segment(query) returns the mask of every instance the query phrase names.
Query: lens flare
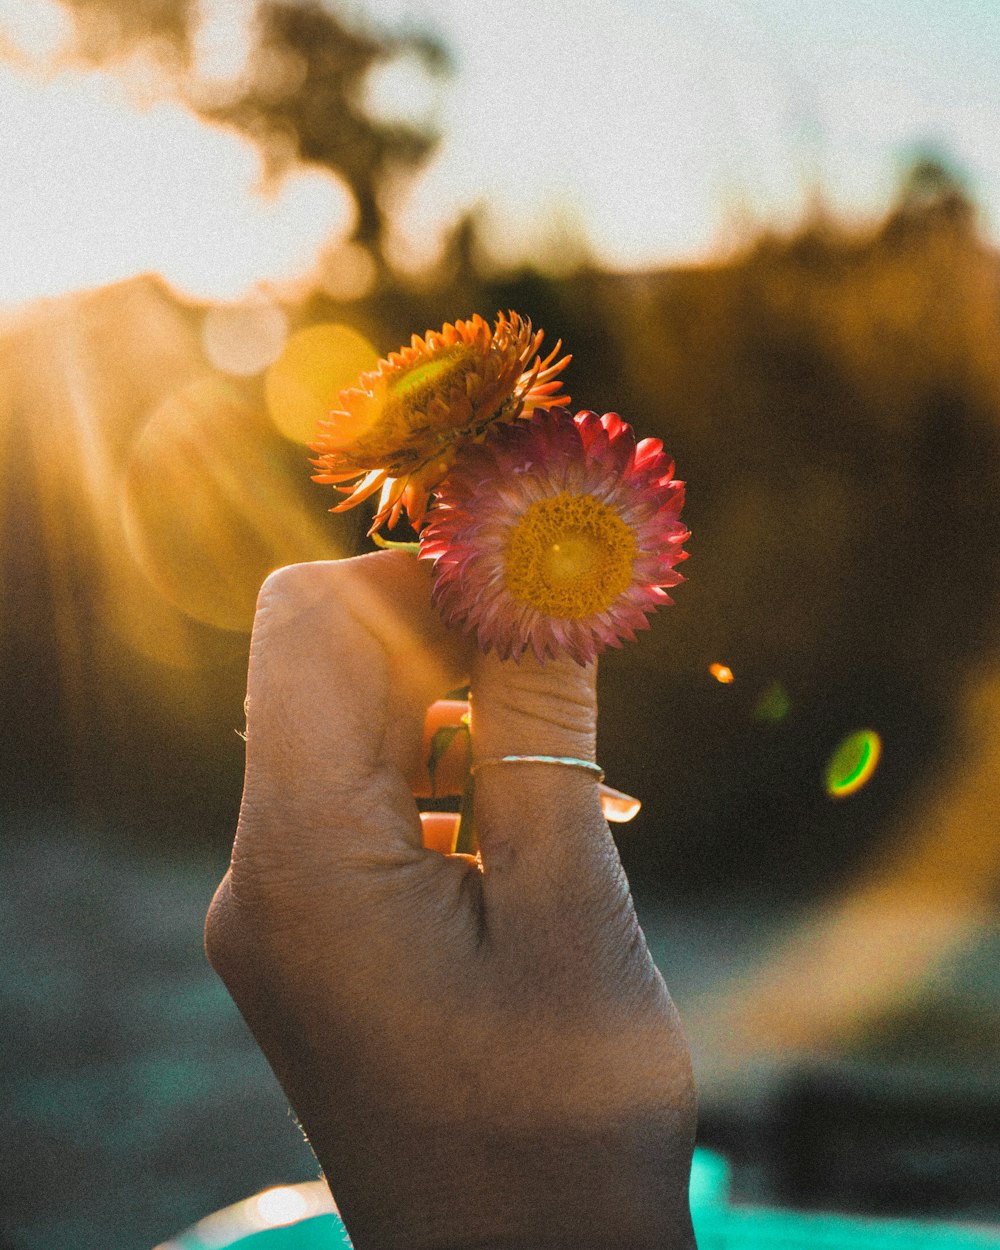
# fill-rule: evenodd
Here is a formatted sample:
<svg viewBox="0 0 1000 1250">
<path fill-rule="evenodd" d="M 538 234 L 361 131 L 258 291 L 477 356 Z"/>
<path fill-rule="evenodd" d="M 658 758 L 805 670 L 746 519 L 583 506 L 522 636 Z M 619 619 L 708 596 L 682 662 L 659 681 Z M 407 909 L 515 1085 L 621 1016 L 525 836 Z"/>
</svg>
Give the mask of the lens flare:
<svg viewBox="0 0 1000 1250">
<path fill-rule="evenodd" d="M 344 324 L 327 323 L 304 327 L 290 336 L 277 360 L 268 368 L 265 378 L 265 391 L 268 409 L 273 423 L 286 438 L 297 443 L 307 443 L 314 438 L 318 423 L 326 417 L 341 390 L 354 384 L 360 375 L 375 366 L 379 356 L 373 345 L 362 335 Z"/>
<path fill-rule="evenodd" d="M 244 631 L 251 625 L 258 587 L 271 570 L 287 563 L 336 557 L 327 528 L 319 525 L 292 487 L 294 479 L 280 459 L 280 448 L 262 415 L 246 402 L 235 387 L 214 377 L 192 383 L 162 404 L 145 427 L 133 450 L 125 476 L 122 521 L 128 546 L 138 566 L 165 599 L 192 618 L 223 629 Z"/>
<path fill-rule="evenodd" d="M 876 769 L 881 753 L 881 738 L 875 730 L 863 729 L 849 735 L 841 741 L 835 749 L 826 766 L 825 781 L 827 794 L 833 798 L 844 798 L 857 792 L 870 780 Z"/>
<path fill-rule="evenodd" d="M 721 684 L 730 684 L 735 680 L 733 672 L 728 666 L 718 662 L 714 662 L 709 667 L 709 673 Z"/>
</svg>

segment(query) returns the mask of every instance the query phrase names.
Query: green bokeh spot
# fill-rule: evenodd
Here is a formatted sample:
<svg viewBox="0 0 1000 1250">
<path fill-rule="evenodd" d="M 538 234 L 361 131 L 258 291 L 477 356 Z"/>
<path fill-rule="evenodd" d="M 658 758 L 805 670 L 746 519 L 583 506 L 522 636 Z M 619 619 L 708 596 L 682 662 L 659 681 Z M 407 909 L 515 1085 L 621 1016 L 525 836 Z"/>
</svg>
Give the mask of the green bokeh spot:
<svg viewBox="0 0 1000 1250">
<path fill-rule="evenodd" d="M 775 681 L 765 689 L 758 699 L 753 712 L 754 719 L 770 723 L 779 723 L 787 716 L 791 708 L 791 700 L 784 686 L 779 682 Z"/>
<path fill-rule="evenodd" d="M 858 791 L 869 781 L 875 770 L 881 753 L 881 739 L 873 729 L 863 729 L 850 734 L 839 743 L 828 762 L 825 775 L 827 793 L 832 797 L 845 797 Z"/>
<path fill-rule="evenodd" d="M 441 378 L 449 373 L 454 365 L 465 353 L 460 346 L 450 350 L 439 356 L 414 367 L 390 380 L 390 388 L 393 395 L 399 399 L 407 398 L 424 388 L 429 393 Z"/>
</svg>

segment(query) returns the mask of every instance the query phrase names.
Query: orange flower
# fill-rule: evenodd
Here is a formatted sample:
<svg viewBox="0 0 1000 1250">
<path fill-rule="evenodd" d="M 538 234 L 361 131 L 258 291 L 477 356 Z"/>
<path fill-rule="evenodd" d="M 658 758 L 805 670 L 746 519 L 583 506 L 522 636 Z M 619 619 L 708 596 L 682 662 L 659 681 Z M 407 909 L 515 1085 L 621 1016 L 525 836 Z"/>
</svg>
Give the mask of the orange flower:
<svg viewBox="0 0 1000 1250">
<path fill-rule="evenodd" d="M 314 481 L 333 484 L 349 497 L 331 510 L 341 512 L 380 491 L 378 508 L 370 533 L 385 523 L 394 526 L 404 508 L 415 528 L 422 524 L 431 490 L 447 475 L 459 443 L 480 440 L 491 425 L 571 402 L 568 396 L 557 394 L 562 384 L 557 376 L 571 360 L 567 355 L 556 361 L 561 342 L 543 359 L 538 355 L 544 332 L 533 332 L 530 320 L 512 312 L 498 315 L 494 329 L 479 315 L 412 338 L 411 345 L 391 354 L 359 379 L 357 386 L 341 392 L 311 448 L 316 453 Z"/>
</svg>

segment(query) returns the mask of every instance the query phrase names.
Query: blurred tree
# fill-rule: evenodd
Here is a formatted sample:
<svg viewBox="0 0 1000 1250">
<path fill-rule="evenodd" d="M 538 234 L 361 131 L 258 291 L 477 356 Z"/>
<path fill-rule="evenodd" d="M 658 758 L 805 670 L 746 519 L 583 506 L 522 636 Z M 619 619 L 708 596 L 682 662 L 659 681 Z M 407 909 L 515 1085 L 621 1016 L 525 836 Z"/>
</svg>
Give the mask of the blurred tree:
<svg viewBox="0 0 1000 1250">
<path fill-rule="evenodd" d="M 398 35 L 353 26 L 317 0 L 247 0 L 253 14 L 253 48 L 244 73 L 223 92 L 208 90 L 198 78 L 193 49 L 200 16 L 197 0 L 59 0 L 75 16 L 77 53 L 94 64 L 113 61 L 142 46 L 152 50 L 156 60 L 180 77 L 186 97 L 201 116 L 233 127 L 260 146 L 269 176 L 278 179 L 292 161 L 301 160 L 326 167 L 346 180 L 359 208 L 354 240 L 370 249 L 383 277 L 385 270 L 382 246 L 393 198 L 424 163 L 438 140 L 429 126 L 377 119 L 366 107 L 365 88 L 371 71 L 402 57 L 413 59 L 433 78 L 447 73 L 450 63 L 445 47 L 428 35 L 415 32 Z"/>
<path fill-rule="evenodd" d="M 388 37 L 349 30 L 342 20 L 313 0 L 267 0 L 258 8 L 258 42 L 245 86 L 235 99 L 218 108 L 205 110 L 207 115 L 230 124 L 259 140 L 293 138 L 296 157 L 333 169 L 347 180 L 357 200 L 359 214 L 354 240 L 369 247 L 380 261 L 388 207 L 397 186 L 420 167 L 433 148 L 437 137 L 423 128 L 375 120 L 364 110 L 364 82 L 373 68 L 404 54 L 418 57 L 429 73 L 441 74 L 449 64 L 443 48 L 427 36 Z M 303 70 L 293 91 L 275 96 L 268 83 L 268 68 L 276 57 L 299 57 Z"/>
<path fill-rule="evenodd" d="M 959 174 L 940 156 L 928 153 L 917 157 L 905 173 L 895 207 L 887 219 L 885 233 L 887 237 L 910 228 L 926 229 L 930 226 L 951 223 L 959 230 L 967 233 L 975 228 L 975 207 Z"/>
<path fill-rule="evenodd" d="M 185 64 L 189 61 L 191 48 L 190 35 L 198 16 L 198 0 L 59 0 L 71 12 L 75 21 L 76 51 L 86 60 L 99 63 L 115 59 L 127 53 L 140 44 L 155 42 L 161 54 L 167 54 Z"/>
</svg>

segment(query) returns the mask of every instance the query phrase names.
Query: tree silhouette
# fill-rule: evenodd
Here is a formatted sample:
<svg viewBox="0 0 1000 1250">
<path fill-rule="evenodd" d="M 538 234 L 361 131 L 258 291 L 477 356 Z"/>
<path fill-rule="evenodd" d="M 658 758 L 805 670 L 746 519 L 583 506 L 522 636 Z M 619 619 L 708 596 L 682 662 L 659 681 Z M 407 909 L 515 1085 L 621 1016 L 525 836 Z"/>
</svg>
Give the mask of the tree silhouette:
<svg viewBox="0 0 1000 1250">
<path fill-rule="evenodd" d="M 341 20 L 313 1 L 268 0 L 258 10 L 259 40 L 247 87 L 237 99 L 208 114 L 249 134 L 266 139 L 277 136 L 291 136 L 301 159 L 335 170 L 347 180 L 357 200 L 359 215 L 354 238 L 379 256 L 386 223 L 385 193 L 394 179 L 414 173 L 427 158 L 437 139 L 428 130 L 409 125 L 380 122 L 367 115 L 362 104 L 364 80 L 373 68 L 403 54 L 417 55 L 430 73 L 442 73 L 448 62 L 441 46 L 425 36 L 386 37 L 349 30 Z M 267 89 L 266 68 L 275 53 L 300 57 L 304 71 L 296 91 L 275 99 Z"/>
<path fill-rule="evenodd" d="M 193 41 L 200 13 L 194 0 L 60 0 L 76 19 L 76 53 L 91 63 L 113 62 L 144 45 L 181 81 L 188 101 L 202 117 L 233 127 L 261 147 L 270 176 L 279 177 L 295 158 L 330 169 L 347 181 L 359 208 L 354 240 L 368 247 L 383 270 L 382 245 L 393 193 L 425 163 L 438 138 L 427 126 L 378 120 L 364 109 L 365 80 L 372 70 L 404 55 L 416 59 L 430 76 L 441 76 L 450 67 L 446 50 L 430 36 L 414 32 L 401 35 L 354 28 L 316 0 L 259 0 L 254 11 L 254 44 L 246 71 L 223 97 L 204 90 L 193 67 Z M 275 75 L 275 65 L 295 66 L 293 74 Z"/>
</svg>

